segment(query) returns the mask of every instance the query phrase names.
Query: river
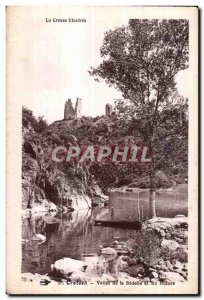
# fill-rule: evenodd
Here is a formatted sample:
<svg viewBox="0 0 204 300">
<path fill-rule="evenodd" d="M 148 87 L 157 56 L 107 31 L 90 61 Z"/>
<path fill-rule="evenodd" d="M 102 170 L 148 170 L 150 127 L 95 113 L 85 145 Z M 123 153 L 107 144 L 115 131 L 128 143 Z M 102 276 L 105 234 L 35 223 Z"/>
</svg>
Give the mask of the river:
<svg viewBox="0 0 204 300">
<path fill-rule="evenodd" d="M 141 218 L 144 220 L 149 218 L 148 195 L 146 191 L 138 193 L 128 193 L 116 192 L 110 194 L 109 206 L 105 208 L 96 207 L 92 209 L 75 211 L 71 213 L 56 215 L 54 216 L 60 220 L 60 224 L 47 224 L 47 216 L 43 215 L 32 215 L 28 218 L 22 218 L 22 273 L 27 272 L 43 274 L 47 273 L 50 269 L 50 267 L 55 261 L 64 257 L 69 257 L 75 259 L 83 259 L 83 257 L 94 256 L 98 253 L 100 246 L 109 246 L 111 242 L 117 239 L 118 241 L 127 239 L 129 231 L 125 229 L 122 229 L 94 226 L 94 219 L 105 219 L 110 218 L 110 212 L 112 207 L 114 211 L 114 218 L 129 219 L 136 219 Z M 156 206 L 157 216 L 162 217 L 173 217 L 178 214 L 182 214 L 187 216 L 187 201 L 188 197 L 187 193 L 173 192 L 161 192 L 156 194 Z M 40 244 L 29 240 L 36 234 L 41 234 L 46 237 L 46 241 Z"/>
</svg>

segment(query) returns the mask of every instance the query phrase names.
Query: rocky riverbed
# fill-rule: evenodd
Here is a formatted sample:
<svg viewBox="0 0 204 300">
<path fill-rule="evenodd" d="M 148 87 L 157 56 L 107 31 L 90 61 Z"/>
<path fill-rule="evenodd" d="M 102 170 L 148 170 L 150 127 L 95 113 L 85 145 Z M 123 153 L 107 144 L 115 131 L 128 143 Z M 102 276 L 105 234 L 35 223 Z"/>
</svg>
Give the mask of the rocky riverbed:
<svg viewBox="0 0 204 300">
<path fill-rule="evenodd" d="M 98 254 L 94 256 L 85 256 L 80 260 L 71 259 L 66 257 L 56 261 L 50 266 L 50 271 L 45 275 L 26 273 L 22 273 L 22 280 L 27 281 L 38 281 L 42 284 L 46 284 L 66 281 L 64 282 L 83 284 L 91 281 L 100 280 L 112 281 L 121 280 L 132 280 L 135 282 L 145 282 L 145 281 L 170 283 L 187 281 L 188 277 L 188 222 L 187 217 L 179 215 L 174 218 L 158 218 L 149 220 L 144 223 L 141 232 L 130 231 L 128 240 L 122 242 L 115 239 L 110 245 L 105 247 L 101 246 L 98 250 Z M 36 242 L 41 242 L 40 240 L 36 239 Z"/>
</svg>

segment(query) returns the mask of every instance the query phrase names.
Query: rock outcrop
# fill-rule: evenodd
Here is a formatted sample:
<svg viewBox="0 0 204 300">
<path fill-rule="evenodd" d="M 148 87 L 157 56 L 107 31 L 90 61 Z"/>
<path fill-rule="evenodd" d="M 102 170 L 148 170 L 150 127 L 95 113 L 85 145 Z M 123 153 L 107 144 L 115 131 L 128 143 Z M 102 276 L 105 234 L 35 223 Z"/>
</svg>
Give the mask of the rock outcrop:
<svg viewBox="0 0 204 300">
<path fill-rule="evenodd" d="M 148 220 L 143 227 L 143 236 L 142 240 L 138 240 L 137 236 L 131 238 L 127 245 L 127 250 L 131 251 L 131 255 L 127 255 L 123 258 L 128 262 L 128 267 L 124 270 L 133 277 L 138 278 L 142 281 L 145 279 L 157 281 L 180 282 L 186 281 L 188 276 L 188 222 L 187 217 L 180 215 L 173 218 L 159 218 Z M 139 241 L 143 245 L 138 245 Z M 153 259 L 149 259 L 151 255 Z M 155 243 L 158 245 L 155 247 Z"/>
<path fill-rule="evenodd" d="M 32 115 L 30 111 L 23 111 L 23 133 L 22 156 L 22 209 L 32 209 L 36 211 L 54 211 L 58 207 L 71 207 L 74 209 L 79 209 L 90 208 L 92 204 L 91 198 L 95 195 L 99 198 L 102 193 L 100 189 L 92 177 L 87 167 L 73 162 L 64 162 L 60 164 L 52 160 L 52 152 L 57 146 L 61 145 L 65 142 L 58 134 L 54 133 L 53 127 L 45 127 L 42 131 L 39 127 L 39 122 Z M 75 139 L 72 134 L 72 143 L 76 143 L 76 137 Z M 27 119 L 27 118 L 29 118 L 29 124 Z"/>
<path fill-rule="evenodd" d="M 54 273 L 56 272 L 61 274 L 62 275 L 70 276 L 73 272 L 83 272 L 86 270 L 87 266 L 87 264 L 86 263 L 82 261 L 69 258 L 65 258 L 58 260 L 53 264 L 52 268 L 52 272 Z"/>
</svg>

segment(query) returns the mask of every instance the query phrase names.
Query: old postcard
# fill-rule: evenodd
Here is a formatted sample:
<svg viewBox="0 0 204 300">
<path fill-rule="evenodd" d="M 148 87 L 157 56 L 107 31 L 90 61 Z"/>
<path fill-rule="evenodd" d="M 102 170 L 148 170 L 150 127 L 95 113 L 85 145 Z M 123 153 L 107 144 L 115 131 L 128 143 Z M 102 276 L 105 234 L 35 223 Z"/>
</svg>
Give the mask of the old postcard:
<svg viewBox="0 0 204 300">
<path fill-rule="evenodd" d="M 110 294 L 146 294 L 198 294 L 198 78 L 198 7 L 121 7 L 19 6 L 7 6 L 7 250 L 7 294 Z"/>
</svg>

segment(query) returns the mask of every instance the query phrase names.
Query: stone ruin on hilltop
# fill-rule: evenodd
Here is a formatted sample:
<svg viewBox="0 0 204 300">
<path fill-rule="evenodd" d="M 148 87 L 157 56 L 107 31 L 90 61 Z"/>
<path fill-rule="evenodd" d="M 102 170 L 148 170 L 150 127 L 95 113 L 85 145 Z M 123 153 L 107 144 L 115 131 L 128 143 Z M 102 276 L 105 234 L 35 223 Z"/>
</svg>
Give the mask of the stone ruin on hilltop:
<svg viewBox="0 0 204 300">
<path fill-rule="evenodd" d="M 82 114 L 82 99 L 78 98 L 77 98 L 75 106 L 75 108 L 74 109 L 72 103 L 71 99 L 69 99 L 65 102 L 64 115 L 64 119 L 67 120 L 67 119 L 72 120 L 79 118 L 81 118 Z"/>
<path fill-rule="evenodd" d="M 71 99 L 69 99 L 65 102 L 64 113 L 64 120 L 72 120 L 77 119 L 82 117 L 82 99 L 77 97 L 75 107 L 74 109 Z M 110 104 L 106 104 L 105 110 L 105 114 L 108 118 L 109 117 L 111 116 L 113 112 L 113 108 Z"/>
</svg>

